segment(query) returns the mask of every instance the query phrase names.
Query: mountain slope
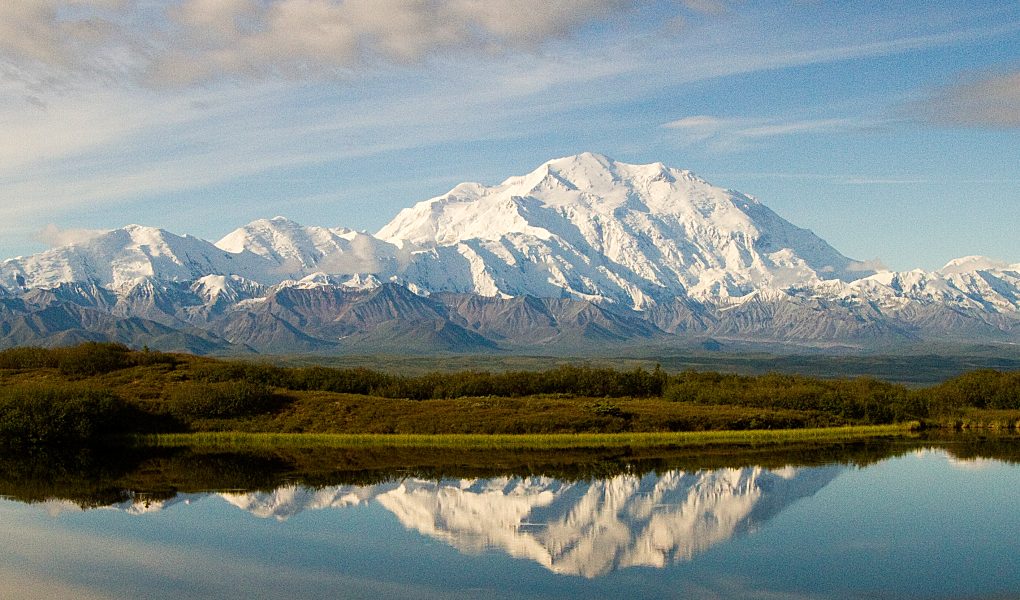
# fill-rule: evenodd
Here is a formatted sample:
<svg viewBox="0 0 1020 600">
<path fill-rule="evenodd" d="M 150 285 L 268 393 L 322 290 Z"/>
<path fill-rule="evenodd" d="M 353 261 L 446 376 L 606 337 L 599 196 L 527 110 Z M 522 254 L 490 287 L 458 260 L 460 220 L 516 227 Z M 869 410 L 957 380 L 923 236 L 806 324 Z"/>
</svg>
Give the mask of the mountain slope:
<svg viewBox="0 0 1020 600">
<path fill-rule="evenodd" d="M 233 254 L 240 254 L 246 251 L 259 256 L 272 263 L 271 272 L 279 276 L 279 281 L 285 278 L 300 279 L 313 273 L 350 274 L 371 273 L 386 278 L 396 274 L 401 266 L 401 251 L 395 246 L 369 235 L 344 228 L 307 227 L 279 216 L 255 221 L 230 233 L 216 243 L 217 247 Z"/>
<path fill-rule="evenodd" d="M 69 282 L 91 282 L 113 289 L 124 289 L 145 278 L 178 281 L 190 281 L 210 274 L 223 275 L 240 274 L 259 282 L 268 278 L 262 259 L 246 250 L 235 254 L 221 250 L 209 242 L 188 235 L 179 236 L 158 228 L 129 225 L 121 229 L 110 231 L 83 243 L 59 247 L 32 256 L 9 259 L 0 263 L 0 285 L 10 290 L 50 287 Z"/>
<path fill-rule="evenodd" d="M 597 301 L 609 301 L 640 309 L 677 296 L 716 300 L 744 296 L 758 289 L 770 289 L 834 279 L 849 281 L 870 273 L 853 271 L 855 264 L 809 231 L 793 226 L 751 197 L 714 187 L 689 172 L 656 164 L 632 165 L 587 153 L 547 162 L 528 175 L 510 178 L 495 187 L 463 183 L 446 194 L 403 210 L 376 235 L 396 245 L 415 249 L 415 262 L 405 276 L 420 287 L 486 295 L 555 297 L 560 295 Z"/>
</svg>

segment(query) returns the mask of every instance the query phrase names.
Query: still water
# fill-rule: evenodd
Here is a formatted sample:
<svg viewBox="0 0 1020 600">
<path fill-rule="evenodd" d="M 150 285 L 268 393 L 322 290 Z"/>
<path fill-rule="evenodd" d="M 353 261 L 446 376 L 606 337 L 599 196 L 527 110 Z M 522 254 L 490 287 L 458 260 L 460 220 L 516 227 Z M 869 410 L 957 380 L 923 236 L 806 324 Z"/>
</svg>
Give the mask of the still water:
<svg viewBox="0 0 1020 600">
<path fill-rule="evenodd" d="M 995 458 L 961 457 L 946 449 L 918 447 L 866 462 L 832 462 L 812 465 L 729 466 L 721 468 L 626 469 L 600 477 L 560 478 L 540 474 L 431 478 L 394 474 L 366 485 L 281 483 L 271 488 L 145 495 L 126 490 L 112 503 L 53 498 L 42 501 L 0 499 L 0 597 L 5 598 L 622 598 L 1020 598 L 1020 465 Z"/>
</svg>

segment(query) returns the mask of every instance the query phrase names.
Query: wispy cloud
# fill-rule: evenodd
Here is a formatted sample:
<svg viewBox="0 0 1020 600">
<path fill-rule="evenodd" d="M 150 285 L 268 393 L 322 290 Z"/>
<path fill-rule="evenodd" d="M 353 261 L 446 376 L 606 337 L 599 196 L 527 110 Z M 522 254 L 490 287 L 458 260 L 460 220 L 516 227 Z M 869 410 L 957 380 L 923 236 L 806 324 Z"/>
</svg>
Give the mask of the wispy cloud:
<svg viewBox="0 0 1020 600">
<path fill-rule="evenodd" d="M 283 83 L 262 83 L 255 88 L 220 87 L 213 89 L 198 88 L 166 95 L 147 90 L 124 90 L 114 93 L 87 90 L 97 101 L 83 103 L 76 97 L 54 96 L 45 112 L 36 110 L 26 119 L 16 106 L 0 106 L 0 123 L 11 123 L 0 143 L 0 231 L 11 231 L 12 226 L 38 216 L 45 206 L 50 221 L 56 212 L 70 214 L 143 198 L 196 190 L 273 173 L 281 174 L 343 163 L 365 157 L 470 139 L 500 139 L 520 133 L 488 115 L 510 100 L 494 98 L 466 86 L 460 96 L 433 94 L 429 86 L 405 86 L 403 96 L 377 96 L 372 102 L 322 103 L 320 89 L 294 89 Z M 306 180 L 322 180 L 319 172 Z M 34 224 L 36 232 L 46 222 Z"/>
<path fill-rule="evenodd" d="M 731 117 L 718 117 L 707 115 L 692 115 L 665 123 L 661 127 L 679 132 L 681 143 L 695 144 L 704 143 L 716 150 L 725 151 L 744 150 L 767 138 L 804 134 L 846 132 L 856 130 L 870 129 L 886 125 L 889 121 L 842 118 L 802 119 L 774 119 Z"/>
<path fill-rule="evenodd" d="M 218 75 L 305 75 L 325 71 L 354 68 L 378 62 L 414 63 L 436 52 L 466 50 L 494 53 L 537 46 L 548 40 L 564 37 L 592 22 L 610 19 L 632 2 L 617 0 L 573 0 L 552 3 L 541 0 L 524 0 L 511 3 L 476 0 L 449 2 L 410 2 L 406 0 L 273 0 L 262 4 L 247 0 L 187 0 L 169 15 L 186 43 L 176 44 L 155 62 L 155 76 L 160 79 L 191 81 Z"/>
<path fill-rule="evenodd" d="M 659 23 L 697 15 L 717 19 L 746 8 L 727 0 L 686 0 L 670 3 L 653 0 L 305 0 L 170 0 L 161 3 L 138 0 L 22 0 L 0 3 L 0 71 L 39 87 L 67 77 L 179 85 L 225 78 L 244 79 L 272 77 L 295 80 L 344 77 L 393 65 L 421 64 L 430 57 L 455 55 L 500 56 L 520 51 L 537 51 L 550 42 L 578 36 L 594 28 L 618 29 L 631 23 L 647 28 L 640 15 L 655 14 Z M 899 53 L 1008 34 L 1020 28 L 1015 22 L 991 27 L 956 28 L 930 33 L 817 44 L 813 35 L 790 35 L 802 41 L 696 61 L 702 74 L 722 75 Z M 686 26 L 673 33 L 688 34 Z"/>
<path fill-rule="evenodd" d="M 929 99 L 914 108 L 920 108 L 920 114 L 932 121 L 943 124 L 965 126 L 997 128 L 1020 128 L 1020 71 L 977 77 L 940 90 Z"/>
<path fill-rule="evenodd" d="M 853 261 L 846 266 L 847 271 L 859 273 L 864 272 L 882 272 L 890 270 L 880 259 L 874 259 L 859 261 Z"/>
<path fill-rule="evenodd" d="M 93 60 L 100 60 L 107 45 L 118 44 L 118 26 L 106 17 L 109 13 L 123 10 L 125 2 L 118 0 L 19 0 L 0 4 L 0 55 L 17 62 L 49 64 L 64 67 L 79 67 Z"/>
<path fill-rule="evenodd" d="M 864 175 L 800 172 L 723 172 L 712 173 L 716 177 L 754 179 L 769 179 L 776 180 L 780 179 L 814 181 L 825 182 L 840 185 L 863 186 L 881 186 L 924 185 L 933 186 L 944 185 L 948 183 L 959 184 L 988 185 L 1014 185 L 1020 183 L 1020 178 L 960 178 L 951 173 L 944 173 L 938 176 L 902 175 Z"/>
<path fill-rule="evenodd" d="M 518 50 L 535 50 L 548 41 L 570 37 L 596 23 L 621 23 L 642 10 L 658 3 L 651 0 L 430 0 L 182 0 L 154 3 L 137 0 L 22 0 L 0 3 L 0 59 L 21 69 L 48 69 L 50 73 L 87 74 L 137 78 L 164 84 L 194 83 L 222 76 L 241 78 L 273 76 L 294 79 L 332 75 L 389 64 L 412 64 L 442 53 L 469 53 L 490 56 Z M 714 0 L 686 0 L 672 6 L 675 14 L 719 13 L 725 10 L 725 2 Z"/>
<path fill-rule="evenodd" d="M 879 186 L 900 185 L 925 185 L 933 183 L 931 178 L 911 177 L 866 177 L 856 176 L 854 177 L 848 177 L 840 179 L 839 183 L 850 185 L 857 185 L 866 186 L 875 185 Z"/>
<path fill-rule="evenodd" d="M 50 223 L 37 233 L 37 239 L 51 247 L 57 247 L 72 244 L 79 244 L 95 238 L 109 231 L 110 230 L 73 228 L 63 229 L 52 223 Z"/>
</svg>

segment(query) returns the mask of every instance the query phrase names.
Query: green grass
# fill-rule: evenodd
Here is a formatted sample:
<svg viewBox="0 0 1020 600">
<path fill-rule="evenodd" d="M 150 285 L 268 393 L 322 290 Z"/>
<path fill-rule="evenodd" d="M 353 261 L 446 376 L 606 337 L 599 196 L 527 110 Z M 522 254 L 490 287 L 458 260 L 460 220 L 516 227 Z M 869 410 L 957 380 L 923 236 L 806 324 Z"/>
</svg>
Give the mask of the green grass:
<svg viewBox="0 0 1020 600">
<path fill-rule="evenodd" d="M 1020 430 L 1020 410 L 1012 409 L 986 409 L 966 408 L 953 415 L 949 415 L 926 421 L 925 425 L 929 427 L 957 430 L 982 430 L 999 431 Z"/>
<path fill-rule="evenodd" d="M 298 447 L 305 448 L 447 448 L 470 449 L 560 449 L 597 448 L 675 448 L 726 445 L 769 445 L 809 441 L 850 441 L 877 437 L 906 436 L 917 429 L 918 423 L 905 424 L 778 430 L 629 433 L 602 434 L 598 433 L 563 434 L 330 434 L 212 432 L 158 434 L 130 437 L 130 442 L 138 446 L 212 448 L 240 450 Z"/>
</svg>

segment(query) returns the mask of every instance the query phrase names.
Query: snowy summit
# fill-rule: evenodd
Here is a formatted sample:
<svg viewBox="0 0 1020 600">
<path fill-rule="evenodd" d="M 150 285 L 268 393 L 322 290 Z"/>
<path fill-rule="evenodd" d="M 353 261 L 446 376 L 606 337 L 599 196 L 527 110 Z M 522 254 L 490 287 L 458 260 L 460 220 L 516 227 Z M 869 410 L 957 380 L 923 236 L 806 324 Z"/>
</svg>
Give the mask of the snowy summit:
<svg viewBox="0 0 1020 600">
<path fill-rule="evenodd" d="M 743 297 L 757 290 L 812 284 L 827 279 L 851 280 L 871 273 L 853 271 L 854 263 L 808 230 L 797 228 L 748 195 L 715 187 L 688 171 L 666 167 L 660 163 L 633 166 L 591 152 L 549 161 L 526 175 L 512 178 L 490 188 L 475 183 L 461 184 L 448 193 L 402 211 L 376 235 L 394 244 L 433 253 L 434 259 L 455 268 L 435 269 L 427 259 L 418 262 L 427 268 L 412 271 L 407 275 L 420 286 L 489 295 L 554 297 L 562 295 L 595 300 L 609 300 L 641 309 L 662 299 L 685 295 L 699 300 Z"/>
</svg>

